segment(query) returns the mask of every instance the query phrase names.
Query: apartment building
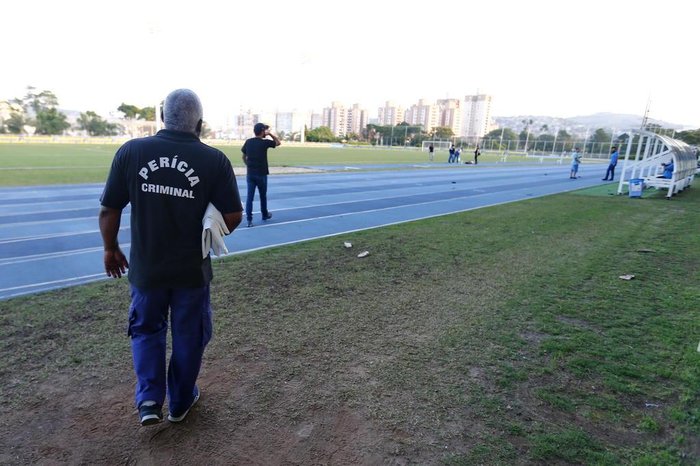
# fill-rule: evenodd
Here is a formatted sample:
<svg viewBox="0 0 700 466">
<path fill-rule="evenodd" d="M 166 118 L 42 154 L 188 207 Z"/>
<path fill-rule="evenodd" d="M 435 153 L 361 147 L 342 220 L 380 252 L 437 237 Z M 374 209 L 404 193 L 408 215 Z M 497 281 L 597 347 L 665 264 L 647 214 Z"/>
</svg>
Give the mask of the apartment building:
<svg viewBox="0 0 700 466">
<path fill-rule="evenodd" d="M 368 121 L 368 114 L 366 110 L 361 108 L 358 104 L 353 104 L 353 106 L 349 109 L 347 119 L 348 117 L 348 132 L 353 133 L 358 135 L 362 135 L 367 125 Z"/>
<path fill-rule="evenodd" d="M 430 132 L 435 127 L 439 126 L 440 109 L 437 105 L 430 103 L 425 99 L 420 99 L 418 103 L 410 107 L 405 114 L 405 120 L 408 124 L 413 126 L 422 125 L 425 131 Z"/>
<path fill-rule="evenodd" d="M 450 128 L 455 136 L 460 136 L 462 128 L 462 111 L 461 109 L 462 103 L 460 99 L 444 99 L 436 101 L 439 109 L 439 117 L 438 126 Z"/>
<path fill-rule="evenodd" d="M 483 94 L 469 95 L 465 96 L 464 103 L 462 110 L 462 118 L 460 136 L 472 139 L 477 139 L 483 137 L 489 130 L 491 122 L 491 108 L 492 96 Z"/>
<path fill-rule="evenodd" d="M 332 102 L 331 107 L 323 108 L 322 126 L 328 126 L 336 137 L 344 137 L 351 133 L 361 135 L 366 127 L 368 120 L 368 116 L 366 110 L 362 109 L 358 104 L 354 104 L 351 108 L 346 108 L 342 103 L 336 102 Z"/>
<path fill-rule="evenodd" d="M 311 113 L 309 116 L 307 123 L 308 125 L 308 129 L 311 130 L 323 126 L 323 114 L 321 113 Z"/>
<path fill-rule="evenodd" d="M 343 104 L 336 101 L 333 101 L 331 107 L 323 108 L 323 122 L 322 126 L 328 127 L 336 137 L 344 137 L 348 131 L 348 111 Z"/>
<path fill-rule="evenodd" d="M 294 111 L 292 112 L 278 112 L 275 116 L 275 130 L 278 134 L 282 133 L 285 135 L 289 135 L 295 133 L 299 133 L 306 122 L 305 115 L 300 112 Z"/>
<path fill-rule="evenodd" d="M 387 101 L 383 107 L 378 108 L 378 120 L 377 124 L 384 126 L 395 126 L 405 121 L 406 110 L 390 101 Z"/>
</svg>

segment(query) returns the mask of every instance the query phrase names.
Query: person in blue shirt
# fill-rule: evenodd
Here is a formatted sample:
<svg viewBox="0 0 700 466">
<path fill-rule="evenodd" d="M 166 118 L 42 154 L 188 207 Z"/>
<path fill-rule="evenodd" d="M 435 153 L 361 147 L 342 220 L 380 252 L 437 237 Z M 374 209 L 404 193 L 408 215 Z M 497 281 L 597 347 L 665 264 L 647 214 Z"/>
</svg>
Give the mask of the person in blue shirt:
<svg viewBox="0 0 700 466">
<path fill-rule="evenodd" d="M 614 181 L 614 171 L 618 161 L 618 155 L 619 157 L 618 151 L 616 146 L 611 147 L 611 154 L 609 164 L 606 173 L 605 178 L 601 179 L 604 181 Z"/>
<path fill-rule="evenodd" d="M 674 163 L 672 159 L 669 163 L 663 163 L 662 166 L 664 169 L 663 174 L 663 178 L 670 179 L 673 177 L 674 165 Z"/>
</svg>

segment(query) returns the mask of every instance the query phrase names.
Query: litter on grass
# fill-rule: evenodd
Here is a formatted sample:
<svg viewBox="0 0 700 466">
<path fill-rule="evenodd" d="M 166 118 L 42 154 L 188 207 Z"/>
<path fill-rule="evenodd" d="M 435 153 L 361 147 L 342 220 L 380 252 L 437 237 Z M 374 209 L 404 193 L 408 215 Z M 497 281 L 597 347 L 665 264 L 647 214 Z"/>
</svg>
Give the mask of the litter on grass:
<svg viewBox="0 0 700 466">
<path fill-rule="evenodd" d="M 635 278 L 635 275 L 631 274 L 625 274 L 627 275 L 623 275 L 619 276 L 620 279 L 627 280 L 631 280 Z"/>
<path fill-rule="evenodd" d="M 363 258 L 368 256 L 369 255 L 369 251 L 363 251 L 356 256 L 359 258 Z"/>
<path fill-rule="evenodd" d="M 345 243 L 344 241 L 344 247 L 347 248 L 352 248 L 352 243 L 346 241 Z"/>
</svg>

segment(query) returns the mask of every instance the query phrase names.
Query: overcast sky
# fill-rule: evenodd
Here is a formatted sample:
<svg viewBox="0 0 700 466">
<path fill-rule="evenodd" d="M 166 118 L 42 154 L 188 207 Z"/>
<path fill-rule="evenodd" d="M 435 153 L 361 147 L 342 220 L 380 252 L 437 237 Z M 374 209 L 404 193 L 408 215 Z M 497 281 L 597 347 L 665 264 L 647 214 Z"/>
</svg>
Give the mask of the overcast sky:
<svg viewBox="0 0 700 466">
<path fill-rule="evenodd" d="M 406 1 L 364 0 L 341 1 L 313 0 L 270 0 L 261 2 L 129 0 L 117 2 L 62 0 L 24 0 L 3 3 L 0 42 L 3 46 L 0 79 L 0 100 L 23 96 L 27 85 L 55 92 L 62 108 L 82 111 L 93 110 L 105 117 L 123 102 L 140 106 L 155 105 L 173 88 L 189 87 L 202 97 L 206 120 L 213 125 L 223 124 L 242 108 L 257 111 L 320 110 L 334 99 L 348 105 L 359 102 L 374 115 L 386 99 L 408 107 L 420 99 L 459 98 L 478 92 L 492 94 L 494 116 L 543 115 L 566 117 L 602 112 L 642 114 L 650 99 L 650 117 L 700 128 L 700 98 L 697 69 L 700 3 L 692 1 L 605 0 L 569 1 L 522 0 L 482 1 L 429 0 L 418 5 Z"/>
</svg>

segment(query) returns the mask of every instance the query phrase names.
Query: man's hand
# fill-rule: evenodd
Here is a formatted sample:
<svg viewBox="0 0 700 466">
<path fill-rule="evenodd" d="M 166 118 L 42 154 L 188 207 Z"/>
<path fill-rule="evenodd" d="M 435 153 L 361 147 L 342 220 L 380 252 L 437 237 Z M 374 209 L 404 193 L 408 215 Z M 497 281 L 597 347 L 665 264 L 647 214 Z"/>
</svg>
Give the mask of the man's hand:
<svg viewBox="0 0 700 466">
<path fill-rule="evenodd" d="M 129 267 L 127 259 L 119 247 L 115 250 L 104 250 L 104 264 L 106 273 L 109 277 L 118 278 L 126 274 L 126 270 Z"/>
</svg>

